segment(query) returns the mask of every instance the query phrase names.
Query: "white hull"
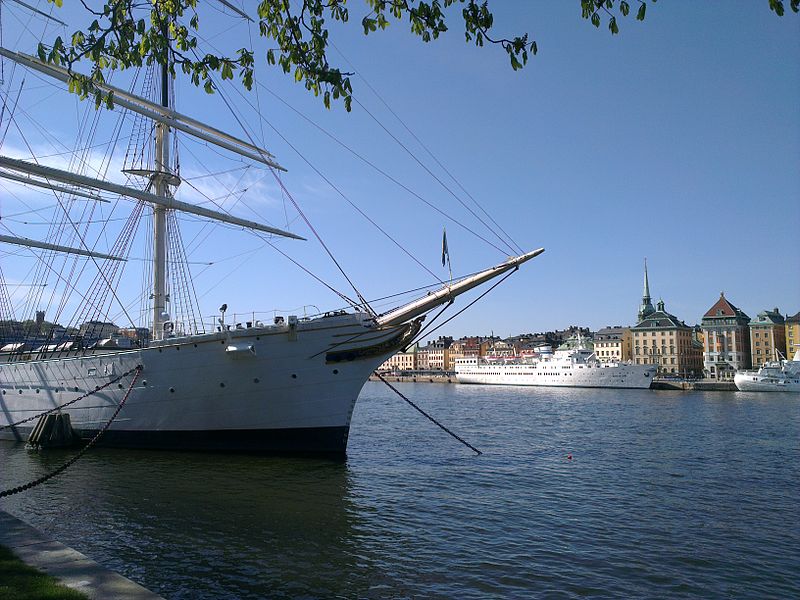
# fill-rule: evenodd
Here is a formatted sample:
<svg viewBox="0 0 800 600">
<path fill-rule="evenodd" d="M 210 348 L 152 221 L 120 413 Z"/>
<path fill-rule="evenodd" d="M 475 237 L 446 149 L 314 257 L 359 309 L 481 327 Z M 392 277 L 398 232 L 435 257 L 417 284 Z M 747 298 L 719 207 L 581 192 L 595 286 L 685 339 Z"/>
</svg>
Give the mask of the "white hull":
<svg viewBox="0 0 800 600">
<path fill-rule="evenodd" d="M 287 326 L 264 327 L 167 340 L 144 349 L 115 351 L 91 355 L 0 364 L 0 426 L 16 422 L 65 403 L 142 364 L 143 370 L 122 411 L 102 439 L 105 444 L 190 449 L 216 449 L 344 453 L 351 417 L 359 391 L 374 369 L 400 346 L 413 326 L 377 328 L 362 315 L 350 314 L 299 322 L 294 330 Z M 132 375 L 66 408 L 74 429 L 86 439 L 105 425 L 129 388 Z M 0 438 L 24 439 L 35 421 L 18 428 L 0 430 Z"/>
<path fill-rule="evenodd" d="M 568 365 L 556 368 L 543 369 L 542 365 L 530 364 L 504 364 L 456 365 L 456 376 L 460 383 L 475 384 L 569 387 L 623 388 L 646 389 L 650 387 L 655 373 L 655 366 L 606 363 L 598 363 L 594 366 L 584 365 Z"/>
<path fill-rule="evenodd" d="M 793 392 L 800 393 L 800 376 L 796 375 L 792 377 L 788 375 L 778 376 L 771 375 L 765 376 L 761 375 L 757 372 L 742 372 L 734 374 L 734 382 L 738 390 L 743 391 L 774 392 Z"/>
</svg>

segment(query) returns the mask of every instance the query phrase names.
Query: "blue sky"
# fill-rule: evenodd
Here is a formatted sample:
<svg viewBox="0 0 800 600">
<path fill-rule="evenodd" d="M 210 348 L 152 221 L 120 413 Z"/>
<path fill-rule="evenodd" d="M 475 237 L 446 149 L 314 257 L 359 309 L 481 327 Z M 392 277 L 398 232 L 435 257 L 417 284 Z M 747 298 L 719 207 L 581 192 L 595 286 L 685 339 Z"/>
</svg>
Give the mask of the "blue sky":
<svg viewBox="0 0 800 600">
<path fill-rule="evenodd" d="M 643 259 L 648 259 L 652 297 L 689 324 L 697 323 L 722 292 L 751 316 L 768 307 L 792 314 L 800 310 L 800 26 L 798 15 L 776 17 L 765 2 L 694 3 L 680 2 L 649 4 L 646 22 L 622 18 L 618 37 L 583 20 L 576 2 L 493 2 L 497 37 L 529 31 L 540 51 L 521 72 L 512 71 L 501 48 L 465 45 L 457 19 L 439 40 L 426 45 L 408 33 L 406 24 L 392 24 L 388 31 L 363 37 L 359 22 L 365 8 L 351 1 L 351 23 L 332 30 L 331 59 L 354 71 L 355 98 L 470 206 L 461 185 L 523 249 L 546 247 L 546 252 L 441 330 L 437 334 L 511 334 L 578 326 L 632 325 L 641 295 Z M 439 214 L 347 152 L 281 102 L 285 102 L 434 205 L 496 245 L 503 246 L 357 104 L 349 115 L 339 105 L 330 111 L 277 69 L 260 67 L 256 75 L 263 88 L 246 96 L 226 86 L 225 97 L 240 108 L 247 127 L 288 169 L 283 182 L 366 298 L 378 298 L 434 282 L 431 276 L 360 216 L 305 161 L 309 162 L 438 277 L 448 277 L 440 262 L 441 231 L 446 225 L 454 274 L 468 273 L 503 260 L 506 254 Z M 192 251 L 192 261 L 219 261 L 211 267 L 194 267 L 204 315 L 226 301 L 233 311 L 338 307 L 342 302 L 258 239 L 227 229 L 212 235 Z M 310 236 L 268 174 L 247 172 L 253 189 L 230 211 Z M 178 84 L 179 110 L 241 135 L 240 124 L 227 115 L 218 95 L 212 97 Z M 316 242 L 282 241 L 275 244 L 347 294 L 347 285 Z M 211 44 L 233 49 L 249 42 L 251 34 L 260 52 L 265 47 L 245 25 L 205 12 L 200 15 Z M 184 177 L 199 172 L 193 154 L 206 154 L 202 165 L 212 171 L 238 165 L 185 140 L 180 154 Z M 45 100 L 43 118 L 54 131 L 64 127 L 60 106 L 85 110 L 67 95 Z M 15 11 L 5 10 L 4 44 L 32 50 Z M 452 181 L 403 126 L 407 126 L 458 181 Z M 4 260 L 5 277 L 24 277 Z M 187 219 L 184 239 L 190 238 L 197 222 Z M 402 125 L 369 88 L 374 88 L 402 121 Z M 20 209 L 7 198 L 1 213 Z M 68 6 L 58 16 L 72 16 Z"/>
</svg>

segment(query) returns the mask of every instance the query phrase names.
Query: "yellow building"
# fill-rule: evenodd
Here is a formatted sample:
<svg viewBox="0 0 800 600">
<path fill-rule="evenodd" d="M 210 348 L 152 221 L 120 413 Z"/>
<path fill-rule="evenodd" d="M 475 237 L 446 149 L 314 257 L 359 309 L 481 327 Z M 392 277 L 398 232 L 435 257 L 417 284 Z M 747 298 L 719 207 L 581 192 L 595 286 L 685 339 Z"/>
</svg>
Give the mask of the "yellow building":
<svg viewBox="0 0 800 600">
<path fill-rule="evenodd" d="M 800 311 L 794 315 L 786 318 L 785 325 L 786 353 L 786 357 L 791 360 L 794 356 L 796 352 L 800 351 Z"/>
<path fill-rule="evenodd" d="M 673 374 L 685 377 L 702 375 L 703 370 L 702 353 L 702 344 L 695 339 L 694 328 L 687 325 L 666 311 L 663 301 L 659 301 L 656 309 L 631 329 L 633 348 L 633 363 L 638 364 L 652 364 L 658 366 L 658 374 Z"/>
<path fill-rule="evenodd" d="M 626 327 L 617 326 L 602 328 L 594 334 L 594 351 L 597 359 L 603 362 L 624 362 L 632 360 L 633 356 L 631 329 Z"/>
<path fill-rule="evenodd" d="M 781 356 L 785 357 L 787 352 L 786 343 L 786 334 L 785 321 L 778 308 L 760 312 L 749 324 L 750 330 L 751 352 L 752 363 L 754 368 L 762 366 L 765 362 L 778 360 Z"/>
<path fill-rule="evenodd" d="M 378 369 L 378 371 L 391 372 L 414 370 L 418 368 L 417 363 L 417 353 L 418 349 L 417 345 L 415 345 L 406 351 L 397 353 L 385 361 Z"/>
</svg>

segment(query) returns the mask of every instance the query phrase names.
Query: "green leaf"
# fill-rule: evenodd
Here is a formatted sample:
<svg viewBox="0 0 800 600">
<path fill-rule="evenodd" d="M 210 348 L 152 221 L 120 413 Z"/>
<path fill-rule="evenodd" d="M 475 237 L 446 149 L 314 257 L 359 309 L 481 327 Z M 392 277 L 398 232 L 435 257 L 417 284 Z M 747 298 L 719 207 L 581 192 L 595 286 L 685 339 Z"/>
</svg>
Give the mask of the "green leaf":
<svg viewBox="0 0 800 600">
<path fill-rule="evenodd" d="M 639 7 L 636 18 L 637 20 L 642 21 L 645 19 L 646 8 L 646 4 L 642 3 Z"/>
<path fill-rule="evenodd" d="M 599 28 L 600 24 L 600 18 L 599 14 L 595 12 L 591 17 L 591 22 L 595 27 Z"/>
</svg>

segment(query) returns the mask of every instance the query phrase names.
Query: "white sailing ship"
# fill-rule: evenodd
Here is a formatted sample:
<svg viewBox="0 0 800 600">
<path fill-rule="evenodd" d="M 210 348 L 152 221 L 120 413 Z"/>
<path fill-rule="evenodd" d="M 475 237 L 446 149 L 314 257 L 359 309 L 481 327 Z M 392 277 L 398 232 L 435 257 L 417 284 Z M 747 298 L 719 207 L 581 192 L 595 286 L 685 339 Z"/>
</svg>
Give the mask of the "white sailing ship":
<svg viewBox="0 0 800 600">
<path fill-rule="evenodd" d="M 576 348 L 557 349 L 554 353 L 549 346 L 540 347 L 534 355 L 509 357 L 472 357 L 457 359 L 455 365 L 456 376 L 459 383 L 472 384 L 572 387 L 632 388 L 645 389 L 649 388 L 656 373 L 656 365 L 637 365 L 628 363 L 599 361 L 593 351 L 579 344 Z"/>
<path fill-rule="evenodd" d="M 767 362 L 757 370 L 738 371 L 734 376 L 734 382 L 738 390 L 742 391 L 779 392 L 800 392 L 800 350 L 797 350 L 792 360 L 782 359 Z"/>
<path fill-rule="evenodd" d="M 137 211 L 152 214 L 152 256 L 150 288 L 149 338 L 128 345 L 108 336 L 90 346 L 75 333 L 40 342 L 37 348 L 24 342 L 5 345 L 0 366 L 0 438 L 24 441 L 35 424 L 35 416 L 81 398 L 66 408 L 76 435 L 88 440 L 113 420 L 100 443 L 128 447 L 344 454 L 354 407 L 361 388 L 375 368 L 399 349 L 411 343 L 428 312 L 480 284 L 510 272 L 542 252 L 543 248 L 516 256 L 492 268 L 446 284 L 403 306 L 377 315 L 365 301 L 315 317 L 289 315 L 266 322 L 226 323 L 224 306 L 217 325 L 209 331 L 171 316 L 179 286 L 168 282 L 178 269 L 171 262 L 183 257 L 169 232 L 170 215 L 179 212 L 265 235 L 302 239 L 298 234 L 176 199 L 175 194 L 181 179 L 173 153 L 175 130 L 271 170 L 283 169 L 265 149 L 177 112 L 171 105 L 166 65 L 161 67 L 159 102 L 104 84 L 103 91 L 113 93 L 114 105 L 147 120 L 155 142 L 149 164 L 127 169 L 128 181 L 125 185 L 39 162 L 0 155 L 0 178 L 50 190 L 60 199 L 132 201 Z M 84 236 L 72 236 L 73 244 L 34 240 L 11 235 L 0 237 L 0 242 L 72 257 L 77 256 L 96 266 L 95 291 L 75 290 L 84 300 L 84 315 L 99 319 L 113 300 L 129 246 L 129 231 L 103 253 Z M 21 53 L 2 48 L 0 56 L 45 77 L 65 82 L 70 78 L 67 70 Z M 48 258 L 38 258 L 44 269 L 55 270 Z M 138 176 L 143 184 L 137 187 L 129 182 Z M 78 231 L 70 220 L 63 228 Z M 125 408 L 112 418 L 122 401 Z M 56 273 L 63 279 L 70 269 Z"/>
</svg>

